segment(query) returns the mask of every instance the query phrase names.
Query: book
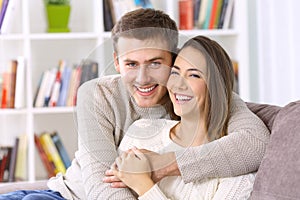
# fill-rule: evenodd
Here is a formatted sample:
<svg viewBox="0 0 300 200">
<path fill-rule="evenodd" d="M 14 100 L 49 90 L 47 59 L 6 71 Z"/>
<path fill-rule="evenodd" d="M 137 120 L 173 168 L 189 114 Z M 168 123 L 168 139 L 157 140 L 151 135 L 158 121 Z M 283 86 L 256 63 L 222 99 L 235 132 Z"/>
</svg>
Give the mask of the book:
<svg viewBox="0 0 300 200">
<path fill-rule="evenodd" d="M 228 4 L 228 0 L 223 0 L 223 1 L 220 13 L 218 25 L 218 29 L 222 29 L 224 22 L 226 11 Z"/>
<path fill-rule="evenodd" d="M 114 23 L 113 21 L 112 14 L 110 7 L 110 3 L 109 0 L 103 0 L 103 16 L 104 20 L 103 18 L 104 24 L 104 31 L 111 31 L 113 27 Z"/>
<path fill-rule="evenodd" d="M 214 29 L 218 29 L 219 20 L 220 20 L 221 11 L 223 4 L 223 0 L 219 0 L 218 3 L 216 17 L 214 21 L 213 26 Z"/>
<path fill-rule="evenodd" d="M 9 77 L 10 75 L 9 82 L 9 88 L 7 96 L 7 108 L 14 108 L 15 96 L 16 77 L 18 63 L 17 60 L 11 60 L 9 64 Z"/>
<path fill-rule="evenodd" d="M 7 7 L 6 12 L 3 19 L 2 26 L 0 28 L 0 33 L 2 34 L 6 34 L 10 32 L 11 32 L 11 28 L 13 21 L 15 18 L 16 10 L 17 4 L 17 0 L 9 0 Z"/>
<path fill-rule="evenodd" d="M 209 24 L 211 16 L 213 1 L 214 0 L 208 0 L 206 10 L 207 8 L 206 13 L 204 23 L 202 27 L 202 29 L 207 29 L 209 28 Z"/>
<path fill-rule="evenodd" d="M 87 81 L 98 77 L 98 63 L 90 60 L 84 60 L 81 65 L 81 71 L 80 84 L 78 85 L 82 85 L 85 82 Z"/>
<path fill-rule="evenodd" d="M 51 138 L 57 149 L 62 160 L 64 164 L 65 168 L 67 168 L 71 165 L 71 161 L 63 143 L 58 133 L 56 132 L 55 132 L 51 134 Z"/>
<path fill-rule="evenodd" d="M 3 22 L 6 12 L 8 6 L 9 0 L 3 0 L 1 9 L 0 14 L 0 31 L 3 23 Z"/>
<path fill-rule="evenodd" d="M 7 108 L 7 99 L 9 87 L 9 73 L 7 72 L 3 72 L 2 75 L 2 85 L 1 98 L 2 96 L 1 101 L 2 99 L 1 104 L 1 108 Z"/>
<path fill-rule="evenodd" d="M 15 171 L 15 181 L 23 181 L 27 180 L 27 159 L 28 139 L 27 134 L 21 134 L 19 137 L 18 149 L 17 154 L 16 166 Z"/>
<path fill-rule="evenodd" d="M 51 71 L 47 70 L 43 72 L 40 79 L 38 86 L 37 93 L 36 91 L 36 96 L 34 102 L 34 106 L 37 107 L 43 107 L 44 103 L 44 98 L 46 91 L 46 85 L 48 81 L 47 79 L 48 79 L 50 72 Z"/>
<path fill-rule="evenodd" d="M 4 74 L 0 73 L 0 107 L 1 109 L 2 99 L 2 94 L 3 80 L 3 75 Z"/>
<path fill-rule="evenodd" d="M 49 160 L 43 147 L 40 140 L 39 135 L 38 137 L 35 133 L 34 135 L 34 139 L 36 147 L 40 156 L 42 162 L 47 172 L 48 176 L 48 178 L 55 176 L 55 166 L 53 162 L 54 161 Z"/>
<path fill-rule="evenodd" d="M 53 85 L 50 99 L 48 105 L 50 107 L 55 107 L 59 98 L 61 88 L 62 80 L 62 74 L 65 67 L 66 63 L 64 60 L 60 60 L 59 62 L 58 71 L 57 69 L 55 80 Z"/>
<path fill-rule="evenodd" d="M 0 12 L 1 14 L 3 0 L 0 0 Z"/>
<path fill-rule="evenodd" d="M 136 7 L 139 8 L 153 8 L 152 2 L 149 0 L 134 0 L 135 4 Z"/>
<path fill-rule="evenodd" d="M 51 96 L 51 92 L 52 93 L 55 80 L 58 69 L 57 68 L 53 68 L 49 70 L 49 72 L 46 85 L 44 97 L 44 101 L 43 106 L 46 107 L 48 106 Z"/>
<path fill-rule="evenodd" d="M 218 9 L 219 0 L 213 0 L 212 5 L 210 18 L 209 23 L 208 29 L 214 29 L 214 27 L 215 21 L 217 17 L 217 13 Z"/>
<path fill-rule="evenodd" d="M 203 28 L 203 26 L 204 24 L 207 11 L 208 0 L 201 0 L 199 12 L 199 17 L 197 25 L 198 28 Z"/>
<path fill-rule="evenodd" d="M 25 107 L 25 70 L 25 61 L 24 57 L 21 56 L 17 58 L 17 68 L 16 77 L 15 90 L 14 107 L 15 108 L 17 109 Z"/>
<path fill-rule="evenodd" d="M 2 170 L 1 174 L 2 172 L 2 182 L 8 182 L 9 172 L 9 166 L 11 158 L 12 147 L 8 146 L 9 147 L 4 147 L 6 152 L 4 153 L 6 153 L 5 156 L 5 162 L 1 163 L 2 167 L 3 172 Z"/>
<path fill-rule="evenodd" d="M 234 7 L 234 0 L 228 0 L 228 4 L 226 8 L 225 17 L 224 15 L 224 20 L 223 24 L 222 29 L 227 29 L 231 26 L 230 25 L 231 20 Z"/>
<path fill-rule="evenodd" d="M 194 15 L 193 0 L 179 0 L 179 29 L 182 30 L 190 30 L 194 28 Z"/>
<path fill-rule="evenodd" d="M 193 4 L 194 9 L 193 13 L 194 17 L 194 26 L 197 27 L 199 16 L 200 10 L 201 0 L 194 0 L 193 3 L 194 1 L 194 6 Z"/>
<path fill-rule="evenodd" d="M 68 93 L 69 83 L 70 85 L 70 80 L 72 69 L 70 66 L 66 66 L 63 72 L 62 76 L 61 87 L 60 94 L 58 99 L 57 106 L 66 106 L 67 97 Z"/>
<path fill-rule="evenodd" d="M 11 147 L 1 146 L 0 151 L 0 160 L 1 158 L 0 167 L 0 182 L 7 182 L 8 180 L 8 172 L 9 164 L 11 156 Z"/>
<path fill-rule="evenodd" d="M 81 74 L 81 67 L 79 66 L 77 66 L 72 69 L 72 71 L 69 86 L 68 90 L 68 94 L 67 99 L 66 106 L 72 106 L 76 105 L 76 96 L 78 87 L 80 82 Z"/>
<path fill-rule="evenodd" d="M 15 142 L 12 150 L 10 162 L 9 167 L 9 174 L 8 181 L 11 182 L 15 181 L 15 171 L 16 167 L 17 155 L 19 143 L 19 139 L 17 136 L 15 139 Z"/>
<path fill-rule="evenodd" d="M 136 9 L 135 2 L 132 0 L 110 0 L 110 6 L 113 20 L 114 24 L 126 13 L 135 9 Z"/>
<path fill-rule="evenodd" d="M 63 162 L 53 141 L 52 140 L 50 133 L 46 132 L 44 132 L 39 136 L 43 149 L 44 149 L 48 159 L 49 159 L 49 161 L 54 163 L 55 167 L 55 174 L 60 172 L 64 174 L 66 171 L 66 169 Z"/>
</svg>

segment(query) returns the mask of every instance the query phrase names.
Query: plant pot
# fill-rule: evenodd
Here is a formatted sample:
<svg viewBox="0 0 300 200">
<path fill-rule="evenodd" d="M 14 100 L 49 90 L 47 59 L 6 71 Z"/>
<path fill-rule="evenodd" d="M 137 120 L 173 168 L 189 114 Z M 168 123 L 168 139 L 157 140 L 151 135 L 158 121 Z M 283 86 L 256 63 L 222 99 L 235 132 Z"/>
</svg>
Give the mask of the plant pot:
<svg viewBox="0 0 300 200">
<path fill-rule="evenodd" d="M 68 27 L 70 13 L 71 9 L 70 5 L 48 5 L 46 6 L 48 25 L 48 29 L 47 31 L 51 33 L 56 32 L 70 32 L 70 30 Z"/>
</svg>

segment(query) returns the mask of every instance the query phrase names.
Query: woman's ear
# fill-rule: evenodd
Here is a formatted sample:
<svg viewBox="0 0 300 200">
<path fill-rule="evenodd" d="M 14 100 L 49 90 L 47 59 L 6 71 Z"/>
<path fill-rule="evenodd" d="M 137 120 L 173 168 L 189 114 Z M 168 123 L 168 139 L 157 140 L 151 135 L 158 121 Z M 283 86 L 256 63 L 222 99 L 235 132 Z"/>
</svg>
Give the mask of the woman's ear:
<svg viewBox="0 0 300 200">
<path fill-rule="evenodd" d="M 118 73 L 120 73 L 120 68 L 117 54 L 115 51 L 113 54 L 115 68 Z"/>
</svg>

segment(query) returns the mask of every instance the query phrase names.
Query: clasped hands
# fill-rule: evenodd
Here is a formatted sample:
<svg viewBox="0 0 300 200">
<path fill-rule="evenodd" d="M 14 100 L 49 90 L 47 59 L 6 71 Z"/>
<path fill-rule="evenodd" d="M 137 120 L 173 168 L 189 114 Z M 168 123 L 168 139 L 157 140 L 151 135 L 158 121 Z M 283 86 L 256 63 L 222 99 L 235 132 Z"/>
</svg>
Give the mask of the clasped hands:
<svg viewBox="0 0 300 200">
<path fill-rule="evenodd" d="M 121 187 L 125 187 L 127 186 L 134 190 L 138 195 L 142 195 L 150 189 L 154 184 L 151 178 L 151 166 L 149 161 L 145 154 L 136 148 L 132 148 L 130 151 L 124 152 L 118 157 L 117 157 L 110 170 L 105 174 L 111 177 L 105 178 L 112 180 L 111 184 L 113 188 L 115 184 L 116 185 Z"/>
</svg>

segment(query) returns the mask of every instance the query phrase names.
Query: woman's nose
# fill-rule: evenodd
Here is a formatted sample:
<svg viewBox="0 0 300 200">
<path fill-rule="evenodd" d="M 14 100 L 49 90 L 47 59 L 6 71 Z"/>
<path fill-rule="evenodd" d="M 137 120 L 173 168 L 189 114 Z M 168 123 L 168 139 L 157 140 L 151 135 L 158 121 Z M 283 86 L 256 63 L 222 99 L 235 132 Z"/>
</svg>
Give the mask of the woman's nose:
<svg viewBox="0 0 300 200">
<path fill-rule="evenodd" d="M 186 90 L 188 88 L 185 78 L 179 75 L 174 77 L 172 76 L 170 77 L 168 83 L 168 88 L 173 89 L 182 90 Z"/>
</svg>

